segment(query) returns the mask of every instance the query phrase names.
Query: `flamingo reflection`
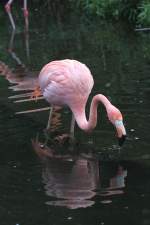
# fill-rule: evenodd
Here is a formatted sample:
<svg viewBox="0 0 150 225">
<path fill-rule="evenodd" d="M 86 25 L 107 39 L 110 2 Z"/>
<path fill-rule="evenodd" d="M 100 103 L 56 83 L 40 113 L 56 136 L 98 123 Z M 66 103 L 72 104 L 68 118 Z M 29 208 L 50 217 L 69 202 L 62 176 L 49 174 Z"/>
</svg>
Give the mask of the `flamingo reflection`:
<svg viewBox="0 0 150 225">
<path fill-rule="evenodd" d="M 46 193 L 49 196 L 58 199 L 55 201 L 49 201 L 46 203 L 50 205 L 65 206 L 68 208 L 74 209 L 76 208 L 92 206 L 95 203 L 92 199 L 96 194 L 94 190 L 97 188 L 99 181 L 99 170 L 98 161 L 96 158 L 92 157 L 87 154 L 83 156 L 81 155 L 77 155 L 69 154 L 65 155 L 59 154 L 55 154 L 54 150 L 46 146 L 43 149 L 40 143 L 36 140 L 32 140 L 32 145 L 35 151 L 40 158 L 44 164 L 43 165 L 42 178 L 44 185 Z"/>
<path fill-rule="evenodd" d="M 9 82 L 10 84 L 14 84 L 8 88 L 11 89 L 14 91 L 25 91 L 30 90 L 32 91 L 37 84 L 38 80 L 37 79 L 36 72 L 28 71 L 26 67 L 20 64 L 21 65 L 16 65 L 18 66 L 14 69 L 10 68 L 7 64 L 1 61 L 0 62 L 0 75 L 4 76 Z M 31 97 L 31 92 L 30 95 Z"/>
<path fill-rule="evenodd" d="M 104 188 L 103 179 L 105 175 L 105 171 L 101 172 L 101 163 L 99 159 L 95 154 L 90 151 L 87 153 L 83 153 L 82 151 L 78 151 L 81 153 L 70 152 L 66 154 L 56 153 L 58 151 L 53 147 L 43 146 L 43 144 L 39 142 L 38 138 L 34 139 L 36 140 L 32 140 L 32 145 L 34 150 L 42 162 L 43 163 L 42 172 L 42 181 L 44 185 L 46 195 L 51 198 L 45 203 L 49 205 L 61 206 L 66 207 L 71 209 L 84 208 L 94 205 L 96 201 L 100 199 L 100 203 L 102 198 L 108 198 L 106 197 L 118 194 L 123 194 L 123 189 L 125 186 L 125 173 L 127 176 L 127 171 L 118 164 L 115 177 L 110 171 L 110 176 L 107 175 L 106 179 L 108 180 L 109 185 Z"/>
<path fill-rule="evenodd" d="M 38 82 L 37 75 L 38 75 L 38 71 L 33 71 L 29 70 L 27 66 L 25 64 L 17 54 L 14 46 L 15 42 L 15 35 L 16 35 L 15 31 L 12 31 L 10 38 L 9 44 L 7 49 L 9 54 L 13 60 L 16 64 L 15 68 L 12 68 L 4 62 L 0 61 L 0 75 L 2 75 L 7 79 L 10 84 L 14 84 L 12 85 L 14 86 L 8 87 L 14 91 L 22 91 L 33 90 L 36 86 Z M 29 44 L 29 36 L 28 32 L 26 32 L 24 37 L 25 39 L 25 48 L 27 59 L 28 61 L 30 57 Z"/>
<path fill-rule="evenodd" d="M 18 64 L 16 65 L 22 65 L 20 66 L 25 67 L 24 63 L 21 61 L 20 57 L 18 57 L 15 51 L 15 50 L 14 46 L 15 42 L 16 31 L 13 30 L 11 34 L 10 39 L 8 46 L 8 51 L 10 54 L 10 55 L 15 62 Z M 29 41 L 29 32 L 25 32 L 24 35 L 24 41 L 25 49 L 28 62 L 30 58 L 30 54 Z"/>
</svg>

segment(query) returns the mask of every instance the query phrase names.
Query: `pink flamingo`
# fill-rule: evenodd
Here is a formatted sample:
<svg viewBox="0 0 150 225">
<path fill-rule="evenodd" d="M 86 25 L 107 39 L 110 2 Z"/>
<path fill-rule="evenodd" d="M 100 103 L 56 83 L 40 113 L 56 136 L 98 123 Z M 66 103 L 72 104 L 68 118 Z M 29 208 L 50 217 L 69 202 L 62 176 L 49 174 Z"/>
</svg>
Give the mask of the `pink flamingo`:
<svg viewBox="0 0 150 225">
<path fill-rule="evenodd" d="M 13 30 L 17 29 L 16 28 L 15 24 L 11 11 L 11 5 L 14 0 L 9 0 L 5 5 L 5 9 L 8 14 L 10 20 Z M 27 4 L 27 0 L 23 0 L 23 10 L 25 21 L 25 25 L 27 30 L 28 28 L 28 16 L 29 12 L 28 14 Z"/>
<path fill-rule="evenodd" d="M 87 66 L 76 60 L 65 59 L 65 60 L 52 61 L 43 67 L 39 75 L 39 81 L 38 79 L 40 89 L 35 89 L 35 95 L 38 96 L 38 90 L 40 90 L 47 101 L 52 105 L 48 122 L 47 129 L 51 128 L 50 127 L 50 121 L 52 113 L 53 107 L 55 105 L 61 105 L 59 106 L 65 105 L 69 106 L 72 112 L 72 121 L 70 131 L 70 136 L 73 140 L 74 136 L 74 126 L 76 121 L 79 127 L 86 132 L 92 131 L 95 127 L 97 123 L 97 111 L 98 103 L 101 102 L 105 106 L 107 114 L 109 121 L 113 124 L 117 131 L 117 135 L 119 139 L 119 145 L 121 146 L 125 139 L 126 135 L 126 131 L 123 122 L 123 118 L 121 112 L 113 105 L 111 103 L 104 95 L 100 94 L 95 95 L 92 100 L 90 108 L 89 120 L 86 119 L 85 109 L 88 98 L 92 88 L 94 84 L 93 78 L 90 71 Z"/>
</svg>

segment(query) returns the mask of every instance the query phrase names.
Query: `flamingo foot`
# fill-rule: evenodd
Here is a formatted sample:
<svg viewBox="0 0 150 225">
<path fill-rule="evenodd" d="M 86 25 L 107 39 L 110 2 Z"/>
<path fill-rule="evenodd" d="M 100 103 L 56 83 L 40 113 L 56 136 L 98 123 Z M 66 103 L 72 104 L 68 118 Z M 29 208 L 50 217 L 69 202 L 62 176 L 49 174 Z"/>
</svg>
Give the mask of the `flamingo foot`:
<svg viewBox="0 0 150 225">
<path fill-rule="evenodd" d="M 5 6 L 5 9 L 8 14 L 11 10 L 10 4 L 8 2 Z"/>
</svg>

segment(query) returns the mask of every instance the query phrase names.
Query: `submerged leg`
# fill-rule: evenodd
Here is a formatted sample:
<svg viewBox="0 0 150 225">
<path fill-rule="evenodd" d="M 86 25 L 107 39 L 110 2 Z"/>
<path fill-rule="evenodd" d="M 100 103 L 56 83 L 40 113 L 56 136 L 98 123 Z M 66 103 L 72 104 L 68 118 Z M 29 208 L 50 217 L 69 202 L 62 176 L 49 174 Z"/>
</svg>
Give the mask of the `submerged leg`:
<svg viewBox="0 0 150 225">
<path fill-rule="evenodd" d="M 24 11 L 25 25 L 26 31 L 28 31 L 29 22 L 28 19 L 29 14 L 27 6 L 27 0 L 24 0 L 23 13 Z"/>
<path fill-rule="evenodd" d="M 11 5 L 13 1 L 14 0 L 9 0 L 5 5 L 5 9 L 9 17 L 13 30 L 15 30 L 16 29 L 15 24 L 11 11 Z"/>
</svg>

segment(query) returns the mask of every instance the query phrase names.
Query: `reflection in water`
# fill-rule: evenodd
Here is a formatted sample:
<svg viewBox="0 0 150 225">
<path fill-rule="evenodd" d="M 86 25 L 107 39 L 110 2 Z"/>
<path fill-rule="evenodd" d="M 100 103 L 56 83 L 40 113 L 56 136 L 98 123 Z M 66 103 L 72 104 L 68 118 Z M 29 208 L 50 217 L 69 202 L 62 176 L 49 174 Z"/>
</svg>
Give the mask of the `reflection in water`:
<svg viewBox="0 0 150 225">
<path fill-rule="evenodd" d="M 67 207 L 72 209 L 82 207 L 86 207 L 90 206 L 94 204 L 94 200 L 91 200 L 95 195 L 96 194 L 94 190 L 97 186 L 98 182 L 98 166 L 97 161 L 92 161 L 80 158 L 76 160 L 69 159 L 60 161 L 54 160 L 48 161 L 46 166 L 43 171 L 42 178 L 43 178 L 43 182 L 45 185 L 46 194 L 49 196 L 57 198 L 61 200 L 56 200 L 47 202 L 47 204 L 54 205 L 63 205 Z"/>
<path fill-rule="evenodd" d="M 8 98 L 13 99 L 20 98 L 20 100 L 15 101 L 15 103 L 26 102 L 35 101 L 32 97 L 33 90 L 34 90 L 38 83 L 38 73 L 40 72 L 31 71 L 28 69 L 14 50 L 15 30 L 13 30 L 11 35 L 9 44 L 8 51 L 13 60 L 17 63 L 17 65 L 15 69 L 11 69 L 7 64 L 1 61 L 0 62 L 0 75 L 4 76 L 9 82 L 9 83 L 13 85 L 8 88 L 14 91 L 23 91 L 23 93 L 16 95 L 11 96 Z M 29 48 L 29 34 L 27 30 L 25 33 L 25 46 L 27 58 L 29 60 L 30 55 Z M 36 109 L 32 109 L 20 112 L 16 112 L 16 114 L 18 114 L 34 112 L 49 110 L 49 107 L 43 107 L 45 108 Z M 41 96 L 35 100 L 40 100 L 44 98 Z M 24 91 L 29 91 L 31 92 L 26 92 Z"/>
<path fill-rule="evenodd" d="M 84 153 L 80 150 L 78 155 L 76 150 L 68 151 L 67 150 L 68 154 L 57 153 L 57 147 L 52 147 L 44 146 L 37 139 L 32 141 L 32 145 L 34 150 L 43 163 L 42 178 L 44 185 L 45 191 L 47 196 L 51 197 L 51 199 L 45 203 L 51 205 L 60 206 L 64 206 L 71 209 L 84 208 L 91 206 L 95 203 L 97 196 L 101 197 L 105 197 L 124 193 L 123 189 L 125 186 L 125 179 L 127 175 L 127 171 L 121 165 L 117 165 L 115 175 L 110 175 L 105 178 L 105 170 L 101 172 L 101 163 L 97 155 L 93 153 Z M 103 179 L 108 181 L 108 186 L 103 188 Z M 101 201 L 101 203 L 105 203 L 105 201 Z"/>
<path fill-rule="evenodd" d="M 37 77 L 34 72 L 29 72 L 26 68 L 19 64 L 15 70 L 13 70 L 7 65 L 4 62 L 0 61 L 0 75 L 6 76 L 5 77 L 11 84 L 15 84 L 9 88 L 13 90 L 14 91 L 20 91 L 33 90 L 34 88 L 37 84 Z"/>
<path fill-rule="evenodd" d="M 112 177 L 110 180 L 110 189 L 121 188 L 125 187 L 125 177 L 127 177 L 127 171 L 122 168 L 124 167 L 120 166 L 119 166 L 117 171 L 116 176 Z"/>
<path fill-rule="evenodd" d="M 29 74 L 26 69 L 27 68 L 21 67 L 23 66 L 19 66 L 14 70 L 13 70 L 7 66 L 4 62 L 0 61 L 0 75 L 6 76 L 4 77 L 12 84 L 16 84 L 12 86 L 9 88 L 15 91 L 33 90 L 33 88 L 37 83 L 37 79 L 34 75 L 34 73 L 32 77 L 32 73 Z M 26 76 L 26 74 L 27 73 L 31 76 Z"/>
<path fill-rule="evenodd" d="M 37 85 L 38 81 L 37 76 L 38 78 L 38 70 L 37 72 L 29 71 L 29 70 L 25 65 L 17 54 L 14 49 L 14 44 L 16 32 L 13 30 L 11 35 L 10 37 L 10 41 L 8 47 L 8 51 L 11 57 L 16 63 L 17 65 L 15 69 L 11 69 L 7 64 L 1 61 L 0 62 L 0 75 L 3 75 L 10 83 L 11 84 L 16 84 L 12 86 L 9 88 L 12 89 L 14 91 L 23 91 L 34 90 L 34 89 Z M 29 60 L 30 55 L 29 48 L 29 34 L 27 31 L 25 34 L 25 49 L 28 60 Z"/>
<path fill-rule="evenodd" d="M 13 30 L 11 34 L 8 48 L 8 52 L 9 52 L 11 56 L 17 64 L 22 66 L 23 68 L 24 66 L 24 65 L 20 59 L 21 58 L 17 56 L 15 51 L 14 50 L 14 43 L 15 39 L 16 31 Z M 30 57 L 30 53 L 29 42 L 29 32 L 25 32 L 24 35 L 25 47 L 26 55 L 29 62 Z"/>
<path fill-rule="evenodd" d="M 127 170 L 126 170 L 120 165 L 118 165 L 116 172 L 114 176 L 110 177 L 109 181 L 109 185 L 108 186 L 105 190 L 100 193 L 101 196 L 110 196 L 115 195 L 122 194 L 124 193 L 123 188 L 125 188 L 125 179 L 127 176 Z M 104 203 L 106 202 L 104 201 L 103 201 Z"/>
</svg>

